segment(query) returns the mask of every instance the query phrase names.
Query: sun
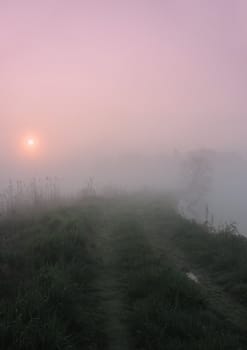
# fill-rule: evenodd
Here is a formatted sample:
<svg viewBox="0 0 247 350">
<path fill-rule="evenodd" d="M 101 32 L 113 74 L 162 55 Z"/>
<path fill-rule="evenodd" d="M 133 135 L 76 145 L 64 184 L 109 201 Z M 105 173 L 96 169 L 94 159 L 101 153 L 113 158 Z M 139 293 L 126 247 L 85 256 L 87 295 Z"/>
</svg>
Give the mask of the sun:
<svg viewBox="0 0 247 350">
<path fill-rule="evenodd" d="M 36 152 L 39 147 L 39 142 L 37 138 L 38 137 L 31 136 L 27 136 L 29 137 L 24 138 L 24 146 L 26 150 L 27 151 L 33 153 L 33 152 L 37 153 Z"/>
<path fill-rule="evenodd" d="M 33 138 L 29 138 L 28 140 L 27 138 L 27 145 L 31 147 L 35 145 L 35 140 Z"/>
</svg>

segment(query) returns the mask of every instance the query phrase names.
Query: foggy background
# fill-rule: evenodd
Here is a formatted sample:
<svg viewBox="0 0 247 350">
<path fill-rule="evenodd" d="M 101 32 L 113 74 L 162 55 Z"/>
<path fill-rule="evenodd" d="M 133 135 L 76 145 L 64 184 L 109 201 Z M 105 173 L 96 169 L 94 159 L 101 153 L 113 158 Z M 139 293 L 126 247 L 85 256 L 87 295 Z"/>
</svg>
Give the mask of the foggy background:
<svg viewBox="0 0 247 350">
<path fill-rule="evenodd" d="M 1 0 L 0 6 L 0 189 L 6 187 L 9 180 L 57 177 L 63 191 L 77 191 L 92 177 L 96 188 L 119 187 L 124 190 L 143 189 L 174 190 L 183 196 L 184 179 L 183 164 L 192 150 L 207 150 L 210 164 L 210 184 L 205 200 L 218 221 L 233 220 L 238 222 L 243 232 L 247 232 L 246 205 L 246 179 L 247 121 L 246 117 L 247 47 L 247 3 L 243 0 L 190 0 L 184 1 L 172 0 L 92 1 L 58 0 L 19 0 L 5 1 Z M 35 153 L 31 155 L 23 146 L 23 137 L 36 136 L 40 142 Z"/>
</svg>

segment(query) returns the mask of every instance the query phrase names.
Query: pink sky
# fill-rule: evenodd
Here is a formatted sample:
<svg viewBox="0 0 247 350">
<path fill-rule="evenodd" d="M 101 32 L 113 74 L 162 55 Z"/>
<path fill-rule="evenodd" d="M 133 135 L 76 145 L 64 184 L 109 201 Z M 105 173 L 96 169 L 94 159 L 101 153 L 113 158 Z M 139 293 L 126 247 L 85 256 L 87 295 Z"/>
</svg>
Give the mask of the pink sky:
<svg viewBox="0 0 247 350">
<path fill-rule="evenodd" d="M 245 0 L 121 0 L 21 0 L 0 0 L 0 155 L 15 159 L 21 155 L 18 150 L 21 141 L 26 134 L 33 133 L 39 138 L 45 159 L 69 157 L 75 154 L 89 154 L 93 152 L 119 153 L 124 152 L 164 152 L 175 148 L 182 149 L 201 147 L 236 149 L 247 149 L 246 131 L 247 127 L 247 89 L 247 4 Z"/>
</svg>

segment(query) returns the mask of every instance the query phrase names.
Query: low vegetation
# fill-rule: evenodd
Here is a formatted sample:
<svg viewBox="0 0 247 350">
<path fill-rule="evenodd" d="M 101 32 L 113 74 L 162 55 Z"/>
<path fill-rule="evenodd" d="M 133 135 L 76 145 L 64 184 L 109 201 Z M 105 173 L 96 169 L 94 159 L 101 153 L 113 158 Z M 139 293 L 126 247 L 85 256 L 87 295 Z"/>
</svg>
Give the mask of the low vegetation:
<svg viewBox="0 0 247 350">
<path fill-rule="evenodd" d="M 100 309 L 100 302 L 97 292 L 94 288 L 94 283 L 99 270 L 99 263 L 94 246 L 93 226 L 89 227 L 87 223 L 87 215 L 81 210 L 75 215 L 72 210 L 66 210 L 59 212 L 55 212 L 31 222 L 24 222 L 8 235 L 8 225 L 2 222 L 1 229 L 2 237 L 0 255 L 1 292 L 0 309 L 1 316 L 0 325 L 0 349 L 32 349 L 77 349 L 81 348 L 94 349 L 103 349 L 105 341 L 103 331 L 103 316 Z"/>
<path fill-rule="evenodd" d="M 186 254 L 189 260 L 190 260 L 209 273 L 212 279 L 234 298 L 244 306 L 247 307 L 247 267 L 246 263 L 247 249 L 247 239 L 243 236 L 239 235 L 233 225 L 227 225 L 217 231 L 208 230 L 207 226 L 200 225 L 194 222 L 190 222 L 186 220 L 181 220 L 174 235 L 174 239 L 176 243 Z"/>
<path fill-rule="evenodd" d="M 207 302 L 207 297 L 201 287 L 191 281 L 182 273 L 176 269 L 165 255 L 159 256 L 156 251 L 152 250 L 145 236 L 141 220 L 129 219 L 117 229 L 117 239 L 115 245 L 117 256 L 116 267 L 123 277 L 122 290 L 127 311 L 126 324 L 133 339 L 134 349 L 169 349 L 233 349 L 243 344 L 243 336 L 229 323 L 223 317 L 212 310 Z"/>
<path fill-rule="evenodd" d="M 245 336 L 246 326 L 238 327 L 224 312 L 220 312 L 209 300 L 207 288 L 188 279 L 185 272 L 188 266 L 202 268 L 208 278 L 234 300 L 243 309 L 247 308 L 245 256 L 247 252 L 247 239 L 226 230 L 212 233 L 206 225 L 199 225 L 183 218 L 176 212 L 174 202 L 161 197 L 143 196 L 134 197 L 125 195 L 114 198 L 88 198 L 62 209 L 51 209 L 46 212 L 7 217 L 0 222 L 0 348 L 5 350 L 70 349 L 115 349 L 170 350 L 247 349 Z M 178 261 L 179 253 L 182 258 Z"/>
</svg>

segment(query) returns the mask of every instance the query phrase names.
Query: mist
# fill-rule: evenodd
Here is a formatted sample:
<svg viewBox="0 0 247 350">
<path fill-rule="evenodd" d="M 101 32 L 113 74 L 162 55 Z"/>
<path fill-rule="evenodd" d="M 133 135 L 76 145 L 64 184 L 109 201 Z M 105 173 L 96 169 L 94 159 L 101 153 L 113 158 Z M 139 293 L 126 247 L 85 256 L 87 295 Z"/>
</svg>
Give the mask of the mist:
<svg viewBox="0 0 247 350">
<path fill-rule="evenodd" d="M 204 201 L 217 222 L 236 221 L 244 234 L 247 228 L 244 210 L 246 202 L 245 184 L 246 172 L 246 79 L 246 1 L 194 1 L 104 1 L 18 1 L 0 3 L 1 42 L 0 81 L 0 166 L 0 189 L 6 188 L 10 179 L 14 182 L 20 180 L 28 182 L 35 178 L 56 178 L 65 193 L 80 191 L 91 178 L 96 189 L 101 192 L 106 188 L 119 189 L 126 191 L 146 190 L 175 192 L 178 198 L 183 197 L 183 163 L 190 153 L 208 149 L 211 156 L 211 183 Z M 23 145 L 23 138 L 35 136 L 39 141 L 39 146 L 32 154 Z M 200 217 L 204 216 L 203 208 Z"/>
<path fill-rule="evenodd" d="M 247 97 L 247 0 L 0 0 L 0 348 L 6 350 L 130 350 L 247 349 L 247 217 L 246 213 L 247 203 Z"/>
</svg>

